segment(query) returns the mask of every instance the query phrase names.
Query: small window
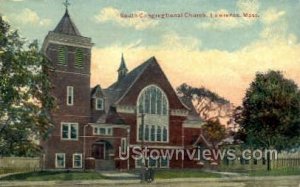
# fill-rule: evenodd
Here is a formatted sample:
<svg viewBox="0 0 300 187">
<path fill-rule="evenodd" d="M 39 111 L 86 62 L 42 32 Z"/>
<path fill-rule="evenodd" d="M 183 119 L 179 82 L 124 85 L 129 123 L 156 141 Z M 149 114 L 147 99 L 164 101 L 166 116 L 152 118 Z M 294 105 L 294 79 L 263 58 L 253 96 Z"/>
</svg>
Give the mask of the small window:
<svg viewBox="0 0 300 187">
<path fill-rule="evenodd" d="M 156 168 L 157 166 L 158 159 L 153 158 L 149 157 L 148 164 L 149 167 Z"/>
<path fill-rule="evenodd" d="M 74 103 L 74 90 L 72 86 L 67 86 L 67 104 L 68 106 L 72 106 Z"/>
<path fill-rule="evenodd" d="M 99 128 L 99 130 L 100 134 L 105 135 L 106 133 L 106 129 L 104 128 Z"/>
<path fill-rule="evenodd" d="M 160 167 L 163 168 L 169 168 L 169 160 L 170 159 L 161 157 L 160 160 Z"/>
<path fill-rule="evenodd" d="M 59 47 L 58 52 L 58 64 L 61 65 L 66 65 L 67 63 L 67 54 L 68 52 L 66 47 Z"/>
<path fill-rule="evenodd" d="M 55 167 L 58 168 L 65 168 L 65 153 L 56 153 L 55 158 Z"/>
<path fill-rule="evenodd" d="M 141 168 L 143 165 L 143 158 L 139 158 L 135 159 L 135 168 Z"/>
<path fill-rule="evenodd" d="M 104 102 L 103 98 L 96 98 L 96 110 L 103 110 L 104 108 Z"/>
<path fill-rule="evenodd" d="M 62 124 L 62 138 L 64 139 L 68 139 L 69 135 L 69 125 L 67 124 Z"/>
<path fill-rule="evenodd" d="M 111 127 L 94 127 L 94 131 L 93 129 L 94 135 L 112 135 L 113 133 L 113 132 Z"/>
<path fill-rule="evenodd" d="M 62 123 L 61 132 L 61 136 L 63 140 L 77 140 L 78 138 L 78 123 Z"/>
<path fill-rule="evenodd" d="M 84 62 L 84 57 L 82 49 L 77 49 L 75 55 L 75 67 L 78 68 L 82 68 L 84 67 L 83 60 Z"/>
<path fill-rule="evenodd" d="M 126 153 L 127 149 L 127 142 L 126 138 L 122 138 L 121 141 L 121 151 L 122 153 Z"/>
<path fill-rule="evenodd" d="M 78 125 L 76 124 L 70 124 L 70 135 L 71 139 L 77 139 L 77 137 L 78 131 L 77 133 L 78 129 Z"/>
<path fill-rule="evenodd" d="M 107 133 L 108 135 L 112 135 L 112 128 L 107 128 Z"/>
<path fill-rule="evenodd" d="M 77 153 L 73 154 L 73 168 L 82 168 L 82 154 L 80 153 Z"/>
</svg>

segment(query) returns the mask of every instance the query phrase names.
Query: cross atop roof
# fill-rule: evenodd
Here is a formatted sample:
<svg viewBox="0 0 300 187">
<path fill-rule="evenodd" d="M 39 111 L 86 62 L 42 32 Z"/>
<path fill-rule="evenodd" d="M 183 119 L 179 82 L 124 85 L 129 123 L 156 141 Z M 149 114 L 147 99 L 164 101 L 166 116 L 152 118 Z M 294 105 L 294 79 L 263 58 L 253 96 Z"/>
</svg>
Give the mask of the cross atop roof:
<svg viewBox="0 0 300 187">
<path fill-rule="evenodd" d="M 67 10 L 69 5 L 70 7 L 70 3 L 69 0 L 64 0 L 66 1 L 62 4 L 66 7 Z"/>
</svg>

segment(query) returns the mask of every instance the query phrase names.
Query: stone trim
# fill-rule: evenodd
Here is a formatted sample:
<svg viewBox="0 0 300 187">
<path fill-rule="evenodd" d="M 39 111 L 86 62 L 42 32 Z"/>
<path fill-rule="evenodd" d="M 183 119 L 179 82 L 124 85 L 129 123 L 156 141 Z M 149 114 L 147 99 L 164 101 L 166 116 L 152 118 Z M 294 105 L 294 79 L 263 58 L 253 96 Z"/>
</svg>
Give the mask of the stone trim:
<svg viewBox="0 0 300 187">
<path fill-rule="evenodd" d="M 91 43 L 91 38 L 84 37 L 80 36 L 74 36 L 65 34 L 57 33 L 50 31 L 46 37 L 43 44 L 42 50 L 45 54 L 45 51 L 50 43 L 62 45 L 72 46 L 75 47 L 86 48 L 91 49 L 93 45 L 93 43 Z"/>
<path fill-rule="evenodd" d="M 64 71 L 60 70 L 52 70 L 56 73 L 65 73 L 77 75 L 89 76 L 92 74 L 88 73 L 90 74 L 83 73 L 73 72 Z"/>
<path fill-rule="evenodd" d="M 202 124 L 204 123 L 198 124 L 192 124 L 184 123 L 183 126 L 185 128 L 194 128 L 201 129 L 202 128 Z"/>
<path fill-rule="evenodd" d="M 134 106 L 130 106 L 118 105 L 117 108 L 117 112 L 119 113 L 134 114 L 136 113 L 136 107 Z"/>
<path fill-rule="evenodd" d="M 185 117 L 188 116 L 188 110 L 180 109 L 171 109 L 170 115 L 173 116 L 181 116 Z"/>
<path fill-rule="evenodd" d="M 104 127 L 119 128 L 123 128 L 126 129 L 131 127 L 129 125 L 121 124 L 104 124 L 92 123 L 88 123 L 90 126 L 95 127 L 93 126 L 98 127 Z"/>
</svg>

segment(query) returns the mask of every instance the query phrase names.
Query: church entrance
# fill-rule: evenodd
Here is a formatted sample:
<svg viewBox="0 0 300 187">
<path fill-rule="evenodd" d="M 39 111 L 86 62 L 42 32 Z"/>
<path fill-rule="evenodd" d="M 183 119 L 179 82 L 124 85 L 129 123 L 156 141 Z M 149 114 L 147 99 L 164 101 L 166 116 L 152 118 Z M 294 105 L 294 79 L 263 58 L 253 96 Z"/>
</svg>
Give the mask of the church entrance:
<svg viewBox="0 0 300 187">
<path fill-rule="evenodd" d="M 92 156 L 96 159 L 104 160 L 105 158 L 105 151 L 106 153 L 105 147 L 106 147 L 104 142 L 98 142 L 100 143 L 96 143 L 92 145 Z"/>
<path fill-rule="evenodd" d="M 111 142 L 106 140 L 100 140 L 92 144 L 92 157 L 95 158 L 95 169 L 98 170 L 111 170 L 115 169 L 114 152 L 114 150 Z"/>
</svg>

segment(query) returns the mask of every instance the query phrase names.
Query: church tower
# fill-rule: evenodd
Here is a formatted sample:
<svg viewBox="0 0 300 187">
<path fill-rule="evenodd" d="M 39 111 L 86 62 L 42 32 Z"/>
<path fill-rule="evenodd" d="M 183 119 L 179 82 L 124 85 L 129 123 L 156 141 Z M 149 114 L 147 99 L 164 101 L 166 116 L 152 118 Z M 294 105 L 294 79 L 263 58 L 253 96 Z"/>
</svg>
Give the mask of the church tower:
<svg viewBox="0 0 300 187">
<path fill-rule="evenodd" d="M 46 155 L 45 162 L 45 168 L 81 168 L 83 163 L 83 145 L 82 147 L 84 126 L 90 122 L 90 80 L 91 58 L 91 49 L 93 45 L 90 38 L 82 36 L 70 16 L 68 9 L 69 2 L 66 0 L 65 7 L 66 5 L 65 13 L 54 30 L 49 32 L 46 37 L 43 44 L 42 51 L 49 60 L 54 68 L 49 71 L 49 77 L 53 86 L 52 90 L 52 94 L 56 99 L 58 108 L 51 113 L 54 124 L 54 127 L 48 140 L 42 143 Z"/>
</svg>

